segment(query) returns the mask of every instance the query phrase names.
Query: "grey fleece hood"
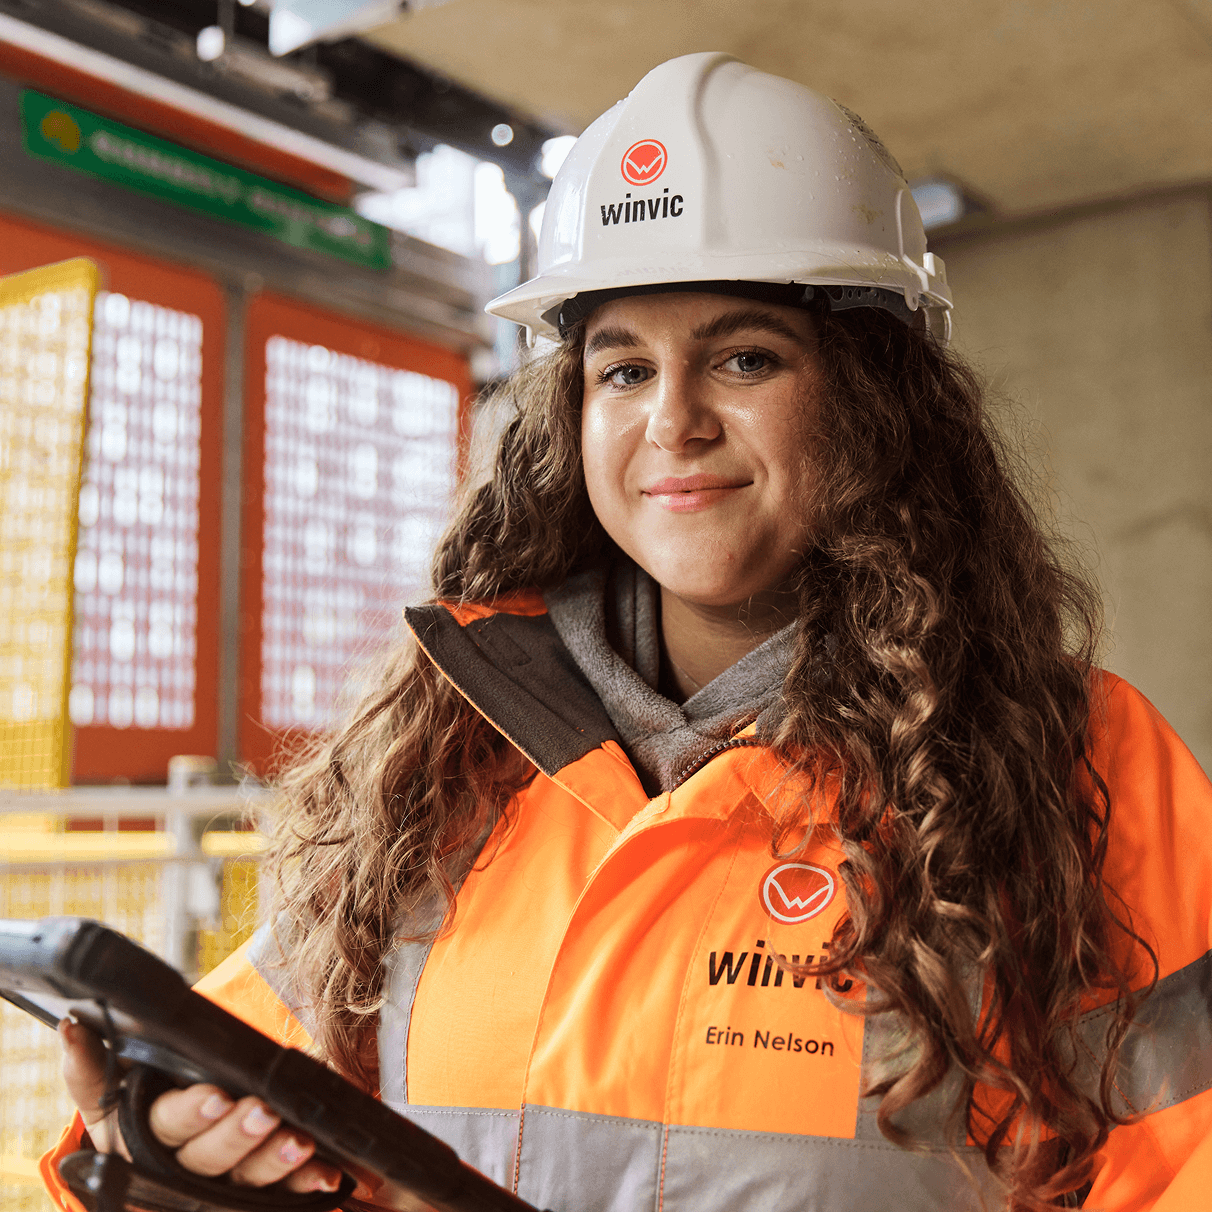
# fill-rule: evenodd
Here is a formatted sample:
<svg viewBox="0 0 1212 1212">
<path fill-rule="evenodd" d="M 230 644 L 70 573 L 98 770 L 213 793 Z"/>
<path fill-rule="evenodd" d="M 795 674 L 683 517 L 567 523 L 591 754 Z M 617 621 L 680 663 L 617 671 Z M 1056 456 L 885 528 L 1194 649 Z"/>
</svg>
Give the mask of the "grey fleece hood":
<svg viewBox="0 0 1212 1212">
<path fill-rule="evenodd" d="M 569 578 L 562 586 L 544 595 L 549 617 L 564 644 L 597 693 L 650 795 L 670 790 L 684 770 L 751 721 L 758 720 L 760 736 L 770 734 L 780 713 L 782 684 L 790 663 L 794 624 L 789 624 L 736 662 L 679 706 L 660 692 L 659 585 L 630 560 L 619 560 L 610 568 L 595 569 Z"/>
</svg>

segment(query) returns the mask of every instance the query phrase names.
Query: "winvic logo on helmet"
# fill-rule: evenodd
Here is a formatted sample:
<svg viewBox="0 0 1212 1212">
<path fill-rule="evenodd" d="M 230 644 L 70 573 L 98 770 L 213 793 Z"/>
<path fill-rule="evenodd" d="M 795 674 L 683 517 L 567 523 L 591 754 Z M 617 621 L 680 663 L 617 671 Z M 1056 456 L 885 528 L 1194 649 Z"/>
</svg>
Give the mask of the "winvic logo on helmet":
<svg viewBox="0 0 1212 1212">
<path fill-rule="evenodd" d="M 644 139 L 635 143 L 625 152 L 620 165 L 622 175 L 629 184 L 639 186 L 650 184 L 660 177 L 667 164 L 667 153 L 665 147 L 659 141 L 652 139 Z"/>
<path fill-rule="evenodd" d="M 822 912 L 833 899 L 836 891 L 836 880 L 833 873 L 823 868 L 809 864 L 787 862 L 778 864 L 766 874 L 760 887 L 760 899 L 763 907 L 772 919 L 778 922 L 793 924 L 807 921 Z"/>
<path fill-rule="evenodd" d="M 622 201 L 600 205 L 602 226 L 661 219 L 678 218 L 683 214 L 683 197 L 679 194 L 670 195 L 669 188 L 664 188 L 659 195 L 634 199 L 629 192 Z M 650 185 L 660 177 L 667 165 L 667 153 L 663 144 L 653 139 L 644 139 L 633 144 L 623 156 L 620 166 L 621 173 L 625 180 L 634 186 Z"/>
</svg>

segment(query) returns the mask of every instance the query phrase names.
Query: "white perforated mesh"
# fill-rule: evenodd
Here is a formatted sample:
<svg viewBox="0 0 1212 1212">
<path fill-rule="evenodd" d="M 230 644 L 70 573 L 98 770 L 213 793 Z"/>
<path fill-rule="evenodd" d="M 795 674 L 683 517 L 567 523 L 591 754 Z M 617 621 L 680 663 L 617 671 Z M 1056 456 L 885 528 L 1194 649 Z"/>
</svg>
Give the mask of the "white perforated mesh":
<svg viewBox="0 0 1212 1212">
<path fill-rule="evenodd" d="M 188 729 L 194 724 L 199 525 L 202 323 L 197 316 L 102 291 L 95 302 L 90 418 L 80 502 L 80 530 L 75 569 L 76 611 L 70 714 L 74 724 L 146 729 Z"/>
<path fill-rule="evenodd" d="M 381 649 L 398 629 L 400 608 L 428 586 L 430 554 L 447 517 L 455 474 L 458 392 L 450 383 L 274 335 L 266 346 L 265 467 L 261 689 L 263 722 L 273 728 L 321 728 L 332 721 L 342 685 L 358 655 Z"/>
</svg>

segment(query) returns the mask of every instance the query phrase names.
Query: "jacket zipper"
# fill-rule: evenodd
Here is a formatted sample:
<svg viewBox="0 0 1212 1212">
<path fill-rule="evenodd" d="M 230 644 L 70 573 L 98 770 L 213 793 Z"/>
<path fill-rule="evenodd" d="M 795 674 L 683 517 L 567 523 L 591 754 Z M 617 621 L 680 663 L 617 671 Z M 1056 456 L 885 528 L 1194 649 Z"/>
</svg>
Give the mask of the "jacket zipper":
<svg viewBox="0 0 1212 1212">
<path fill-rule="evenodd" d="M 717 755 L 731 748 L 748 747 L 756 747 L 761 744 L 754 737 L 732 737 L 726 741 L 718 743 L 703 753 L 679 773 L 669 790 L 674 790 L 690 777 L 698 771 Z"/>
</svg>

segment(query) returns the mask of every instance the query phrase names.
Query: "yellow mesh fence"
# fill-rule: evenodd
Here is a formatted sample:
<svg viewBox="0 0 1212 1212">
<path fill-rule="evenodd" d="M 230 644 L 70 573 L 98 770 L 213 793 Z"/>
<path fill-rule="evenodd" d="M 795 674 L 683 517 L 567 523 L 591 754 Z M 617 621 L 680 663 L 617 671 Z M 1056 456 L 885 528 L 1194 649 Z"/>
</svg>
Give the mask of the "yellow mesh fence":
<svg viewBox="0 0 1212 1212">
<path fill-rule="evenodd" d="M 256 860 L 251 858 L 240 858 L 224 861 L 219 920 L 216 929 L 199 929 L 197 943 L 197 966 L 199 975 L 204 975 L 245 942 L 256 928 L 258 905 L 258 885 L 259 869 Z"/>
<path fill-rule="evenodd" d="M 72 581 L 94 297 L 99 283 L 96 265 L 82 258 L 0 278 L 0 787 L 65 787 L 68 777 L 67 697 L 72 621 Z"/>
<path fill-rule="evenodd" d="M 59 1078 L 59 1050 L 55 1033 L 29 1015 L 0 1000 L 0 1212 L 60 1212 L 42 1188 L 35 1162 L 56 1140 L 74 1110 Z M 0 870 L 0 917 L 30 918 L 53 914 L 73 914 L 99 919 L 157 951 L 164 947 L 167 927 L 164 900 L 165 861 L 47 866 L 23 870 L 19 864 Z M 206 973 L 251 935 L 257 915 L 258 865 L 254 857 L 223 858 L 219 919 L 214 927 L 197 931 L 197 972 Z"/>
</svg>

